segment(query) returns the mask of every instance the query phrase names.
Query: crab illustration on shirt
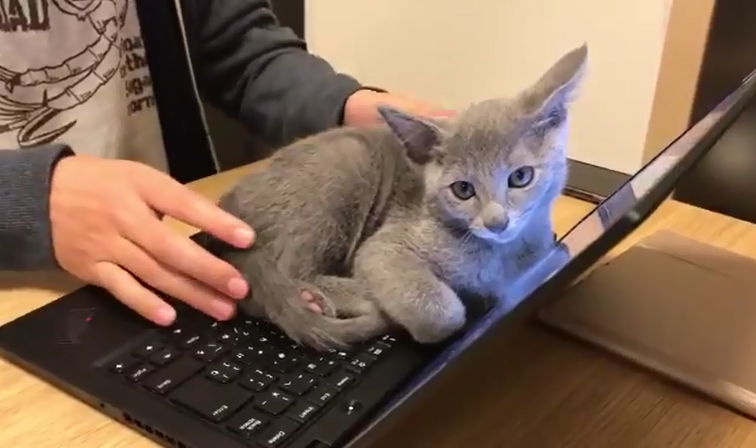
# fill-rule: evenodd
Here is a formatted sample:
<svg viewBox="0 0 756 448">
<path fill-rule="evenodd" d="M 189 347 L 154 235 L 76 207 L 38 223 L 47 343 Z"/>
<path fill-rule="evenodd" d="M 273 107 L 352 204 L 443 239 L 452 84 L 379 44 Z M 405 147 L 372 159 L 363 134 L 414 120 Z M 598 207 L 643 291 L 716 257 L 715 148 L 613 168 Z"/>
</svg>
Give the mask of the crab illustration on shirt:
<svg viewBox="0 0 756 448">
<path fill-rule="evenodd" d="M 48 143 L 57 139 L 77 124 L 75 117 L 50 125 L 53 118 L 86 102 L 101 88 L 109 83 L 117 74 L 122 61 L 122 52 L 119 35 L 128 15 L 128 0 L 0 0 L 0 30 L 3 40 L 13 45 L 13 39 L 21 34 L 51 33 L 51 17 L 63 17 L 69 21 L 66 32 L 74 31 L 88 40 L 73 53 L 62 54 L 55 52 L 47 52 L 57 57 L 51 63 L 19 70 L 0 64 L 0 135 L 15 131 L 18 144 L 22 148 Z M 40 47 L 28 51 L 36 53 L 50 49 L 45 46 L 55 45 L 55 37 L 37 41 Z"/>
</svg>

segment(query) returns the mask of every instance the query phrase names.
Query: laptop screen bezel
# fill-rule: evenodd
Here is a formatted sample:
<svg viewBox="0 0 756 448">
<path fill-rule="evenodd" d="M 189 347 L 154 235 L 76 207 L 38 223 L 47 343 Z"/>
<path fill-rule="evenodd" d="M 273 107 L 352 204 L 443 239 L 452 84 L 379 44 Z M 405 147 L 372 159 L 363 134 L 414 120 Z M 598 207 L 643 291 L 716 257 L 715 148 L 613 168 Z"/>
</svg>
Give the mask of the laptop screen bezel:
<svg viewBox="0 0 756 448">
<path fill-rule="evenodd" d="M 411 391 L 392 403 L 371 420 L 369 425 L 347 444 L 347 448 L 367 447 L 400 419 L 436 393 L 442 393 L 441 388 L 447 386 L 465 368 L 476 365 L 485 365 L 486 357 L 510 341 L 514 342 L 516 330 L 530 321 L 536 311 L 599 261 L 643 223 L 673 192 L 680 179 L 698 163 L 742 114 L 756 95 L 756 71 L 754 71 L 709 113 L 713 112 L 734 95 L 739 95 L 712 126 L 675 165 L 656 182 L 646 194 L 642 196 L 629 212 L 624 214 L 595 241 L 574 257 L 570 262 L 537 288 L 532 294 L 495 322 L 468 347 L 450 360 L 441 369 L 424 373 L 428 377 L 418 388 Z M 694 126 L 690 126 L 647 163 L 641 170 L 661 157 L 666 150 L 680 142 Z M 601 203 L 608 200 L 630 182 L 632 178 L 620 186 Z M 594 212 L 595 208 L 578 221 L 573 228 Z"/>
</svg>

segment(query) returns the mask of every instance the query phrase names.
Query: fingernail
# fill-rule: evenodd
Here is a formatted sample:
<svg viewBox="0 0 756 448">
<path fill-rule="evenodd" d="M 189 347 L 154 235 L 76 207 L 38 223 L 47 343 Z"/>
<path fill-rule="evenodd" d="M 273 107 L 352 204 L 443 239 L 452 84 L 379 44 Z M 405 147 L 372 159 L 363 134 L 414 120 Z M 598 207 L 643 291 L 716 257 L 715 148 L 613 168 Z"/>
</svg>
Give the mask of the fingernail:
<svg viewBox="0 0 756 448">
<path fill-rule="evenodd" d="M 247 228 L 239 228 L 234 231 L 233 236 L 233 241 L 235 246 L 242 248 L 248 247 L 253 243 L 255 235 L 251 229 Z"/>
<path fill-rule="evenodd" d="M 213 316 L 220 320 L 227 320 L 234 316 L 235 311 L 235 307 L 232 303 L 220 300 L 212 302 Z"/>
<path fill-rule="evenodd" d="M 227 287 L 229 293 L 232 297 L 240 299 L 246 297 L 248 290 L 248 286 L 246 281 L 240 278 L 234 278 L 228 281 Z"/>
<path fill-rule="evenodd" d="M 168 306 L 163 306 L 157 309 L 156 315 L 156 319 L 160 325 L 169 325 L 173 323 L 176 317 L 176 312 L 172 307 Z"/>
</svg>

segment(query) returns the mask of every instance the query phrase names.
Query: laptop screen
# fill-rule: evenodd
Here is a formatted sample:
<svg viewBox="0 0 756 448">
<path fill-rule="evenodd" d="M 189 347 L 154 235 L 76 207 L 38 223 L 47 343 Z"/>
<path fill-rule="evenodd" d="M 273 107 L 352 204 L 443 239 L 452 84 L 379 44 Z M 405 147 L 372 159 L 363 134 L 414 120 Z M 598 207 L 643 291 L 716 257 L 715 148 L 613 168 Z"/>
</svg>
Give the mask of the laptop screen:
<svg viewBox="0 0 756 448">
<path fill-rule="evenodd" d="M 737 96 L 736 92 L 731 95 L 672 144 L 646 165 L 628 181 L 602 202 L 569 231 L 560 241 L 569 252 L 569 258 L 568 262 L 574 259 L 592 244 L 596 243 L 607 230 L 622 217 L 632 212 L 637 203 L 652 190 L 661 179 L 692 150 L 704 135 L 710 132 Z M 542 277 L 541 282 L 547 280 Z"/>
</svg>

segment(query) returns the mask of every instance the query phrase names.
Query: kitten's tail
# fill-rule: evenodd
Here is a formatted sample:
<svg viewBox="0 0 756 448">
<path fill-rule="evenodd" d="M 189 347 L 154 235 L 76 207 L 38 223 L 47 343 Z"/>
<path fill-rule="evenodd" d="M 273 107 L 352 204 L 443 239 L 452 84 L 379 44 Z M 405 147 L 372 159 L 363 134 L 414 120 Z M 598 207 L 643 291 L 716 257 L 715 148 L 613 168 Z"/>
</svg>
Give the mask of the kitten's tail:
<svg viewBox="0 0 756 448">
<path fill-rule="evenodd" d="M 377 307 L 354 317 L 339 318 L 315 313 L 300 296 L 305 289 L 314 294 L 323 294 L 311 285 L 288 277 L 282 272 L 274 261 L 274 257 L 261 248 L 245 250 L 243 255 L 235 260 L 231 257 L 227 257 L 228 261 L 242 271 L 250 286 L 250 295 L 239 303 L 240 308 L 248 314 L 265 318 L 280 328 L 292 339 L 299 343 L 317 348 L 329 348 L 344 347 L 385 332 L 387 328 L 386 321 Z"/>
</svg>

